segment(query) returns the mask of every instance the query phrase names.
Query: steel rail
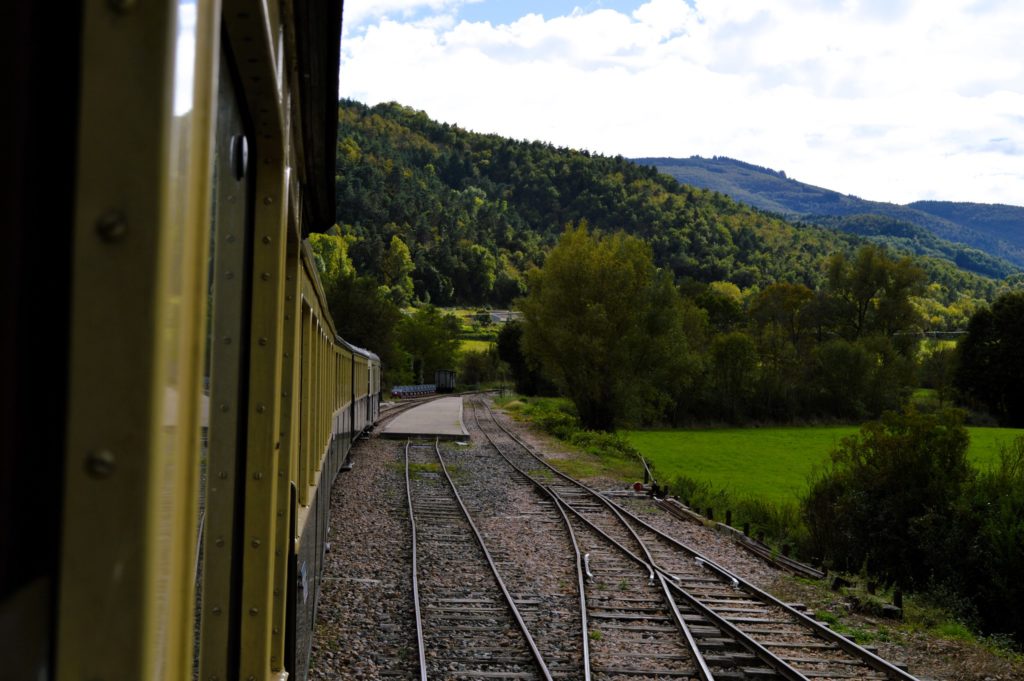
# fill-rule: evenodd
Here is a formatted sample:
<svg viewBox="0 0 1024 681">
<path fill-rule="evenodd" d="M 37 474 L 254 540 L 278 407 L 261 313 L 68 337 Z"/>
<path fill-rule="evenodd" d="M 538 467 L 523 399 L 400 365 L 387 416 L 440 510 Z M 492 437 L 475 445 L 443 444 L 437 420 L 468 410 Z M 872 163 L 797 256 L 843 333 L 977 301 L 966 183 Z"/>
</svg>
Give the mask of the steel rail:
<svg viewBox="0 0 1024 681">
<path fill-rule="evenodd" d="M 666 583 L 669 591 L 676 591 L 700 614 L 705 617 L 763 662 L 789 681 L 810 681 L 807 677 L 753 639 L 730 622 L 713 611 L 707 606 L 677 585 L 671 582 L 672 576 L 659 569 L 657 575 Z M 634 561 L 647 568 L 647 562 L 601 529 L 565 501 L 559 498 L 560 502 L 583 523 Z"/>
<path fill-rule="evenodd" d="M 678 608 L 667 587 L 663 576 L 659 572 L 657 576 L 661 584 L 662 593 L 674 621 L 683 635 L 687 648 L 692 655 L 697 668 L 697 672 L 702 681 L 716 681 L 697 645 L 696 641 Z M 650 565 L 642 558 L 635 554 L 584 517 L 579 511 L 571 506 L 563 499 L 553 492 L 555 502 L 563 511 L 567 510 L 604 540 L 646 569 L 650 570 Z"/>
<path fill-rule="evenodd" d="M 417 633 L 418 656 L 420 672 L 420 681 L 427 681 L 427 675 L 426 658 L 418 580 L 417 543 L 417 538 L 415 516 L 413 508 L 409 458 L 409 450 L 411 441 L 407 440 L 404 451 L 405 465 L 405 477 L 409 515 L 411 528 L 412 558 L 412 580 L 414 607 Z"/>
<path fill-rule="evenodd" d="M 583 669 L 584 674 L 583 681 L 590 681 L 591 677 L 588 630 L 589 626 L 586 608 L 585 581 L 584 573 L 590 578 L 590 572 L 586 565 L 587 556 L 582 554 L 574 531 L 568 517 L 558 499 L 551 490 L 531 477 L 505 455 L 480 425 L 475 402 L 471 402 L 473 418 L 478 430 L 486 437 L 488 442 L 511 467 L 549 499 L 557 510 L 568 533 L 576 557 L 577 587 L 579 596 L 580 610 Z"/>
<path fill-rule="evenodd" d="M 755 539 L 744 534 L 738 529 L 720 522 L 710 521 L 715 523 L 716 528 L 729 534 L 741 547 L 768 563 L 798 576 L 813 579 L 824 579 L 826 573 L 818 569 L 789 557 L 774 552 L 768 547 Z M 684 506 L 676 499 L 653 499 L 654 505 L 681 520 L 703 525 L 709 521 L 692 510 Z"/>
<path fill-rule="evenodd" d="M 653 559 L 644 544 L 620 516 L 619 521 L 625 525 L 647 557 L 648 561 L 640 561 L 648 571 L 649 581 L 653 582 L 658 576 L 661 586 L 663 595 L 677 625 L 683 634 L 687 647 L 694 659 L 698 674 L 703 681 L 714 681 L 714 677 L 697 645 L 692 633 L 679 612 L 675 602 L 665 584 L 664 578 L 656 574 Z M 498 453 L 521 475 L 545 492 L 553 500 L 563 516 L 575 543 L 575 537 L 565 513 L 567 507 L 579 516 L 578 512 L 574 509 L 552 489 L 532 477 L 518 466 L 498 447 L 489 434 L 484 431 L 479 422 L 474 404 L 473 414 L 477 426 Z M 581 601 L 583 593 L 582 575 L 580 575 Z M 584 608 L 583 617 L 586 622 L 585 602 L 581 602 Z M 585 641 L 587 637 L 586 627 L 583 632 Z M 577 559 L 580 554 L 578 546 L 576 546 Z M 492 422 L 496 423 L 492 415 Z M 608 537 L 602 532 L 602 536 Z"/>
<path fill-rule="evenodd" d="M 511 594 L 506 586 L 481 534 L 472 519 L 448 471 L 439 447 L 439 440 L 435 438 L 434 447 L 435 453 L 455 498 L 477 541 L 491 569 L 497 583 L 505 598 L 506 602 L 526 640 L 541 674 L 546 681 L 553 681 L 550 671 L 519 611 Z"/>
<path fill-rule="evenodd" d="M 494 418 L 490 408 L 485 402 L 484 407 L 491 416 L 493 423 L 535 459 L 559 477 L 584 490 L 601 501 L 605 505 L 622 511 L 637 523 L 698 559 L 724 580 L 732 583 L 762 602 L 780 608 L 800 624 L 821 638 L 837 646 L 852 657 L 860 659 L 869 667 L 899 681 L 919 681 L 919 679 L 827 627 L 738 576 L 699 552 L 647 523 L 598 492 L 556 469 L 536 453 L 532 448 Z M 671 585 L 683 592 L 681 586 Z M 666 571 L 666 575 L 672 578 L 671 574 Z M 751 639 L 756 646 L 761 646 Z"/>
<path fill-rule="evenodd" d="M 714 677 L 703 655 L 699 650 L 697 642 L 679 610 L 678 606 L 670 591 L 665 578 L 661 573 L 658 573 L 658 580 L 676 623 L 682 632 L 687 642 L 689 649 L 694 652 L 696 661 L 698 665 L 698 673 L 703 681 L 714 681 Z"/>
<path fill-rule="evenodd" d="M 724 581 L 730 581 L 745 592 L 766 604 L 780 608 L 799 623 L 820 637 L 835 644 L 848 654 L 859 659 L 873 669 L 901 681 L 919 681 L 917 678 L 874 654 L 842 635 L 823 625 L 756 586 L 744 580 L 727 569 L 701 554 L 696 550 L 648 523 L 631 512 L 606 499 L 606 503 L 613 504 L 634 522 L 698 560 Z M 671 573 L 664 572 L 671 577 Z"/>
</svg>

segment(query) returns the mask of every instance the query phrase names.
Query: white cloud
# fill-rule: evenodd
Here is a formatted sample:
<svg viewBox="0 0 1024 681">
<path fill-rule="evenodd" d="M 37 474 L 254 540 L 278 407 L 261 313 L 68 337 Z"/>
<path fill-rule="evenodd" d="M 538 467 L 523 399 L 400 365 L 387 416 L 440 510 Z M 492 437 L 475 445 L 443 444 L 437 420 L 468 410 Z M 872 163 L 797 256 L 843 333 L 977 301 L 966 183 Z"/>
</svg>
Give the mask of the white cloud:
<svg viewBox="0 0 1024 681">
<path fill-rule="evenodd" d="M 698 18 L 696 11 L 684 0 L 651 0 L 634 11 L 632 15 L 636 20 L 655 30 L 662 39 L 675 34 L 688 33 L 697 28 Z"/>
<path fill-rule="evenodd" d="M 1011 2 L 979 9 L 976 0 L 910 0 L 896 4 L 872 0 L 697 0 L 695 8 L 683 0 L 650 0 L 628 14 L 607 9 L 549 18 L 529 14 L 510 24 L 439 20 L 455 11 L 460 0 L 388 0 L 390 18 L 374 19 L 343 42 L 342 95 L 372 103 L 394 100 L 471 129 L 627 156 L 726 155 L 787 171 L 794 178 L 869 198 L 904 202 L 926 197 L 1016 203 L 1024 202 L 1024 117 L 1024 6 Z M 428 6 L 436 10 L 434 18 L 399 14 Z M 349 0 L 344 11 L 365 12 Z"/>
<path fill-rule="evenodd" d="M 343 20 L 343 30 L 347 34 L 358 28 L 362 27 L 369 20 L 396 16 L 404 18 L 408 18 L 419 12 L 430 11 L 437 13 L 449 13 L 462 5 L 482 1 L 480 0 L 348 0 L 344 3 Z"/>
</svg>

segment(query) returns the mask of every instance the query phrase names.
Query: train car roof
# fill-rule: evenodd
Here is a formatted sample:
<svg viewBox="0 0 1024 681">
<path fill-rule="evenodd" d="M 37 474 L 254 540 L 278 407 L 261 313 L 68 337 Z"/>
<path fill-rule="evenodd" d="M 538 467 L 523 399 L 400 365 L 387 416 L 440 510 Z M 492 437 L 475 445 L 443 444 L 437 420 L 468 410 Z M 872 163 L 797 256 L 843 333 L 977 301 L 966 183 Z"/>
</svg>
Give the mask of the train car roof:
<svg viewBox="0 0 1024 681">
<path fill-rule="evenodd" d="M 380 361 L 380 357 L 371 351 L 354 345 L 339 336 L 336 337 L 337 342 L 345 347 L 355 354 L 359 355 L 378 362 Z"/>
<path fill-rule="evenodd" d="M 295 22 L 295 44 L 299 73 L 299 117 L 303 139 L 300 164 L 303 168 L 303 180 L 304 190 L 302 194 L 303 236 L 328 229 L 335 223 L 335 153 L 338 119 L 338 94 L 341 27 L 343 2 L 297 2 L 292 4 Z"/>
</svg>

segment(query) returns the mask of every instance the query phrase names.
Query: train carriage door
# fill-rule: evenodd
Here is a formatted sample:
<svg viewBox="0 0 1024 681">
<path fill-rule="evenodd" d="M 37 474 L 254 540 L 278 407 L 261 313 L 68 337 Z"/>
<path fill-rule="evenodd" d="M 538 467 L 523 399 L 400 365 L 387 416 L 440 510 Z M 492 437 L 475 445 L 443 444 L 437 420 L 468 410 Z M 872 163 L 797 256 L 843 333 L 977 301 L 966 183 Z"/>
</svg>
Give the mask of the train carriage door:
<svg viewBox="0 0 1024 681">
<path fill-rule="evenodd" d="M 208 429 L 206 450 L 201 471 L 206 493 L 201 525 L 203 533 L 199 604 L 200 617 L 199 678 L 234 679 L 238 673 L 240 600 L 243 504 L 248 392 L 247 378 L 251 298 L 250 269 L 252 245 L 250 138 L 235 74 L 223 48 L 220 61 L 214 170 L 214 193 L 210 250 L 209 318 L 206 369 Z"/>
</svg>

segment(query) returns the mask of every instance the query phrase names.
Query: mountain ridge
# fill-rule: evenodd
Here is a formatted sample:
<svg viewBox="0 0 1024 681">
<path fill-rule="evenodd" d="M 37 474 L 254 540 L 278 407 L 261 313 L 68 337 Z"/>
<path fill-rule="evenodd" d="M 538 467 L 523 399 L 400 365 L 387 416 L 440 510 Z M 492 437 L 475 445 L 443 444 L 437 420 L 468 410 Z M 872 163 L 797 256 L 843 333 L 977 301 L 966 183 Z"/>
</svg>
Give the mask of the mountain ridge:
<svg viewBox="0 0 1024 681">
<path fill-rule="evenodd" d="M 791 179 L 784 172 L 726 157 L 645 157 L 630 159 L 639 164 L 651 166 L 685 184 L 722 193 L 737 201 L 792 219 L 819 224 L 850 233 L 860 233 L 853 229 L 847 229 L 846 220 L 853 218 L 858 223 L 864 215 L 879 216 L 893 221 L 892 230 L 905 231 L 905 224 L 912 224 L 953 245 L 962 244 L 962 249 L 943 248 L 949 260 L 980 274 L 1002 278 L 1019 272 L 1024 266 L 1024 208 L 1005 204 L 985 204 L 964 202 L 920 201 L 904 205 L 874 201 Z"/>
</svg>

